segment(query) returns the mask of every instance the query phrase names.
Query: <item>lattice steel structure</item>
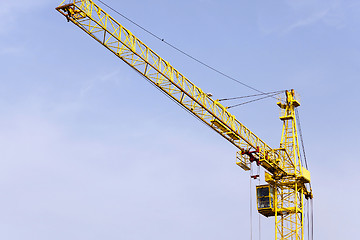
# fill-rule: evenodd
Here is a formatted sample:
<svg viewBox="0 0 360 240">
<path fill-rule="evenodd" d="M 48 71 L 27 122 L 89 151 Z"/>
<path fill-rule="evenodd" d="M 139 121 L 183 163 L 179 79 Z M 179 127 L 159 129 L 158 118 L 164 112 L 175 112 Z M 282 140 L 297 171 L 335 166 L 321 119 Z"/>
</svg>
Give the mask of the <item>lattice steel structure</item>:
<svg viewBox="0 0 360 240">
<path fill-rule="evenodd" d="M 267 174 L 267 182 L 276 188 L 275 208 L 270 215 L 275 216 L 276 226 L 276 239 L 303 239 L 303 197 L 312 197 L 312 192 L 304 185 L 310 182 L 310 173 L 301 166 L 298 143 L 294 109 L 301 104 L 295 99 L 293 90 L 287 92 L 285 101 L 277 103 L 284 112 L 281 118 L 284 122 L 282 138 L 280 148 L 273 149 L 235 118 L 219 101 L 213 99 L 190 81 L 167 61 L 163 59 L 91 0 L 73 0 L 68 3 L 63 2 L 55 9 L 66 17 L 68 21 L 76 25 L 139 73 L 157 88 L 163 92 L 238 148 L 237 159 L 237 164 L 245 170 L 249 170 L 251 162 L 255 161 L 265 169 Z"/>
</svg>

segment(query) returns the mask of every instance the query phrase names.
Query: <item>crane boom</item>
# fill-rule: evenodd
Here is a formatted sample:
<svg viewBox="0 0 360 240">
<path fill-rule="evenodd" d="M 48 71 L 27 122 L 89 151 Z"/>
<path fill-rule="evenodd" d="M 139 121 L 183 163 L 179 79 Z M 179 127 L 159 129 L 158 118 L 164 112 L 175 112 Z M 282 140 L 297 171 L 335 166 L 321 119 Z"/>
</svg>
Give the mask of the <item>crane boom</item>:
<svg viewBox="0 0 360 240">
<path fill-rule="evenodd" d="M 155 86 L 174 100 L 225 138 L 243 152 L 253 152 L 258 159 L 265 159 L 265 155 L 269 156 L 273 149 L 235 118 L 219 101 L 214 100 L 200 88 L 195 85 L 169 63 L 158 55 L 128 30 L 114 19 L 91 0 L 76 0 L 71 3 L 55 8 L 70 21 L 79 27 L 96 40 L 139 73 Z M 264 168 L 273 173 L 277 172 L 284 173 L 286 172 L 278 165 L 275 157 L 267 157 Z"/>
<path fill-rule="evenodd" d="M 239 149 L 237 153 L 237 164 L 245 170 L 250 170 L 251 162 L 255 162 L 266 170 L 265 179 L 268 185 L 257 186 L 258 211 L 266 217 L 275 216 L 275 239 L 291 239 L 302 240 L 304 236 L 304 195 L 306 199 L 312 198 L 312 190 L 307 187 L 310 182 L 310 172 L 301 165 L 295 114 L 295 108 L 300 106 L 293 90 L 286 92 L 286 99 L 277 103 L 282 111 L 283 130 L 279 149 L 273 149 L 240 122 L 217 100 L 213 100 L 210 95 L 206 93 L 190 81 L 167 61 L 163 59 L 91 0 L 71 0 L 69 4 L 64 4 L 65 0 L 55 9 L 66 17 L 68 21 L 76 25 L 139 73 L 153 85 L 218 133 Z"/>
</svg>

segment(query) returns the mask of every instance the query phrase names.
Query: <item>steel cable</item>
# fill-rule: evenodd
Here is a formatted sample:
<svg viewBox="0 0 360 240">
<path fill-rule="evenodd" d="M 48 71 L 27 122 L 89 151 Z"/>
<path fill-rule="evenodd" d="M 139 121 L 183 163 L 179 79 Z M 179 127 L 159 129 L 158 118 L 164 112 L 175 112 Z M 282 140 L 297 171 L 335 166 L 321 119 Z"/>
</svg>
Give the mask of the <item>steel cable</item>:
<svg viewBox="0 0 360 240">
<path fill-rule="evenodd" d="M 256 99 L 249 101 L 238 104 L 237 104 L 227 107 L 228 109 L 239 106 L 243 105 L 257 101 L 270 97 L 273 97 L 279 93 L 275 93 L 277 94 L 267 95 L 267 96 Z"/>
<path fill-rule="evenodd" d="M 310 169 L 308 167 L 307 160 L 305 152 L 305 148 L 304 145 L 302 132 L 300 120 L 299 112 L 297 108 L 296 107 L 295 112 L 296 118 L 299 131 L 301 145 L 302 147 L 302 151 L 305 163 L 306 169 Z"/>
<path fill-rule="evenodd" d="M 264 92 L 257 89 L 234 78 L 215 68 L 196 58 L 191 55 L 168 42 L 163 38 L 160 37 L 152 32 L 124 15 L 101 0 L 96 0 L 117 14 L 133 24 L 152 36 L 157 39 L 163 42 L 172 48 L 179 52 L 195 61 L 204 66 L 221 75 L 244 86 L 253 90 L 260 93 L 265 94 Z"/>
<path fill-rule="evenodd" d="M 226 98 L 219 99 L 218 101 L 225 101 L 239 99 L 252 97 L 266 95 L 272 94 L 285 92 L 285 90 L 279 90 L 281 91 L 277 91 L 265 93 L 251 95 L 243 96 L 236 97 Z"/>
</svg>

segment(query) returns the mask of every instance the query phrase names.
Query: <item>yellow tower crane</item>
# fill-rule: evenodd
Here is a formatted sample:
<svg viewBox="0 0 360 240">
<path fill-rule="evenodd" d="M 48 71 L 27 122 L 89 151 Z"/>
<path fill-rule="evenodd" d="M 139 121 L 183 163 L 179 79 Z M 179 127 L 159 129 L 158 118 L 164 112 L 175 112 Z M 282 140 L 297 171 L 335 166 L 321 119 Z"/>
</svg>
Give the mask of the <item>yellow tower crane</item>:
<svg viewBox="0 0 360 240">
<path fill-rule="evenodd" d="M 279 148 L 272 148 L 241 123 L 222 105 L 191 82 L 168 62 L 162 58 L 91 0 L 72 0 L 67 4 L 64 0 L 56 10 L 66 17 L 66 19 L 76 25 L 143 76 L 151 83 L 199 119 L 205 123 L 239 149 L 236 155 L 236 164 L 246 171 L 250 170 L 252 161 L 265 168 L 265 181 L 269 184 L 257 186 L 257 204 L 258 212 L 267 217 L 273 216 L 275 220 L 275 239 L 304 240 L 304 201 L 313 197 L 310 185 L 310 173 L 301 163 L 295 114 L 295 110 L 300 104 L 294 90 L 286 91 L 285 98 L 277 103 L 282 112 L 280 118 L 283 122 L 282 136 Z"/>
</svg>

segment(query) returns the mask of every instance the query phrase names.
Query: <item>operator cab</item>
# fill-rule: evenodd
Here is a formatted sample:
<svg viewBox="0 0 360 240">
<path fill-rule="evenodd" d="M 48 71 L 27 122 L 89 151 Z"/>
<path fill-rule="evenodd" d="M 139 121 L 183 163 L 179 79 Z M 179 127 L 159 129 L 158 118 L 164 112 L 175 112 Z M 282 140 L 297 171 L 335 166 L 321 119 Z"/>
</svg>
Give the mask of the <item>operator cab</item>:
<svg viewBox="0 0 360 240">
<path fill-rule="evenodd" d="M 256 187 L 257 199 L 257 204 L 258 212 L 263 215 L 267 217 L 276 215 L 275 214 L 274 197 L 274 188 L 270 185 L 260 185 Z"/>
</svg>

